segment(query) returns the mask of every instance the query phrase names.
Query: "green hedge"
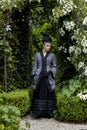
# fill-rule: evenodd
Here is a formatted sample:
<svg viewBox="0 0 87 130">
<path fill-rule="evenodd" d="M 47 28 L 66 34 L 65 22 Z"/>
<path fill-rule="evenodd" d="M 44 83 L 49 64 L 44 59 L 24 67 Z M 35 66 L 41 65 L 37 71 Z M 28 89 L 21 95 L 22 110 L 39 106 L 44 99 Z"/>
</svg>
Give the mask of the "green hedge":
<svg viewBox="0 0 87 130">
<path fill-rule="evenodd" d="M 2 104 L 0 107 L 0 130 L 18 130 L 20 125 L 20 119 L 21 121 L 20 115 L 20 111 L 17 107 L 5 105 L 3 106 Z"/>
<path fill-rule="evenodd" d="M 54 118 L 58 119 L 56 120 L 65 121 L 76 122 L 80 123 L 78 122 L 83 122 L 87 121 L 87 101 L 81 100 L 78 98 L 80 97 L 72 96 L 68 98 L 68 97 L 63 95 L 59 93 L 56 94 L 57 104 L 56 104 L 57 106 L 57 110 L 54 110 L 53 113 Z"/>
<path fill-rule="evenodd" d="M 32 90 L 33 89 L 28 89 L 24 90 L 18 90 L 7 93 L 3 92 L 5 93 L 0 93 L 0 97 L 2 100 L 2 102 L 0 104 L 3 105 L 11 105 L 19 108 L 20 112 L 21 112 L 21 116 L 22 116 L 26 115 L 29 111 L 31 106 Z"/>
</svg>

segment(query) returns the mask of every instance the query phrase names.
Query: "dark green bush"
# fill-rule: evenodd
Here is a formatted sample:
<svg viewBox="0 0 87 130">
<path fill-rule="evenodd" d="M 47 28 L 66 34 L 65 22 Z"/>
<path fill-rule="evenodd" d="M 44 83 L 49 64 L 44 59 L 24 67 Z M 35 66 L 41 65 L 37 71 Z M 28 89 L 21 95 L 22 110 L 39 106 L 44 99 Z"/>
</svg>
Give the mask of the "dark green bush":
<svg viewBox="0 0 87 130">
<path fill-rule="evenodd" d="M 57 93 L 56 96 L 57 102 L 56 106 L 57 104 L 57 110 L 54 110 L 53 113 L 54 118 L 56 118 L 58 120 L 63 121 L 78 122 L 83 122 L 87 121 L 87 101 L 85 101 L 78 98 L 80 97 L 73 96 L 69 97 L 65 96 L 60 93 Z"/>
<path fill-rule="evenodd" d="M 7 93 L 3 92 L 5 93 L 0 93 L 0 97 L 2 100 L 0 104 L 3 105 L 10 105 L 15 106 L 19 108 L 21 113 L 21 116 L 23 116 L 27 114 L 27 112 L 29 112 L 31 105 L 32 90 L 33 89 L 27 89 L 23 90 L 18 90 Z"/>
</svg>

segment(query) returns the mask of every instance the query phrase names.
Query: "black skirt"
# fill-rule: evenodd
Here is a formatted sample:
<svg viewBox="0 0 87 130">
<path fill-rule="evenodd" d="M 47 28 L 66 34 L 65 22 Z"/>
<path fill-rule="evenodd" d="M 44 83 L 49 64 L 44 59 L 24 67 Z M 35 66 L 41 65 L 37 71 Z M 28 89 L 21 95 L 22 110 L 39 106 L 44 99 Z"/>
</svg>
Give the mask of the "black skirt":
<svg viewBox="0 0 87 130">
<path fill-rule="evenodd" d="M 55 93 L 54 89 L 51 93 L 48 88 L 46 76 L 45 78 L 44 74 L 41 78 L 39 83 L 37 87 L 37 90 L 34 90 L 33 93 L 33 97 L 31 110 L 35 117 L 39 117 L 40 115 L 40 117 L 46 115 L 44 116 L 48 115 L 52 115 L 52 111 L 55 109 L 56 109 L 56 102 Z"/>
</svg>

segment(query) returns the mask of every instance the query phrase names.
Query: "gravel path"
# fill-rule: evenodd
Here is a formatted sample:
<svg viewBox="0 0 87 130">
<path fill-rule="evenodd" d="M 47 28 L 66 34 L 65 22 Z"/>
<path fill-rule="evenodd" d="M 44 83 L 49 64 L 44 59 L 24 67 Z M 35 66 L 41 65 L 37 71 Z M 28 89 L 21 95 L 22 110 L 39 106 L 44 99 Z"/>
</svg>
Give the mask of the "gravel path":
<svg viewBox="0 0 87 130">
<path fill-rule="evenodd" d="M 24 125 L 25 121 L 29 121 L 30 123 L 30 129 L 26 129 L 29 130 L 87 130 L 87 123 L 85 124 L 81 124 L 67 123 L 59 122 L 53 118 L 47 119 L 49 118 L 44 118 L 34 119 L 30 113 L 28 116 L 27 114 L 27 116 L 22 118 L 20 125 L 21 127 L 19 128 L 24 128 Z"/>
</svg>

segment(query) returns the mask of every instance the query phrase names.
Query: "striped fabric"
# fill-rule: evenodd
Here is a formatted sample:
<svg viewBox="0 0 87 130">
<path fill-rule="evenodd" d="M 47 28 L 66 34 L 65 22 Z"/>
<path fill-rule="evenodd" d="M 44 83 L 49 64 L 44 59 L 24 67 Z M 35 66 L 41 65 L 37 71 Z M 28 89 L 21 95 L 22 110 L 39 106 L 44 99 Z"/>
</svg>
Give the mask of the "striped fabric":
<svg viewBox="0 0 87 130">
<path fill-rule="evenodd" d="M 32 111 L 35 112 L 33 111 L 37 112 L 35 111 L 41 111 L 43 114 L 43 110 L 44 111 L 48 112 L 46 113 L 50 112 L 51 114 L 52 110 L 56 109 L 55 108 L 55 100 L 46 100 L 34 99 L 33 106 L 33 107 Z"/>
</svg>

